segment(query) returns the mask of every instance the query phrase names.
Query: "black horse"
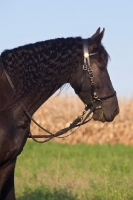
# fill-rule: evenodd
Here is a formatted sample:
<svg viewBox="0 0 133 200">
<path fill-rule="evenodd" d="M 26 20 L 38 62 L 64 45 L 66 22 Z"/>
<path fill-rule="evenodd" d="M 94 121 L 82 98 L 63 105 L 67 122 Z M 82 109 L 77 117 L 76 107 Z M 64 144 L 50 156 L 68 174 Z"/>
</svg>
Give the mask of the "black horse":
<svg viewBox="0 0 133 200">
<path fill-rule="evenodd" d="M 31 117 L 39 107 L 56 91 L 65 83 L 69 83 L 73 87 L 75 91 L 86 106 L 86 109 L 91 109 L 93 106 L 93 119 L 102 121 L 103 122 L 107 121 L 111 122 L 118 113 L 119 112 L 118 101 L 107 71 L 107 66 L 109 55 L 101 43 L 102 37 L 103 39 L 104 29 L 100 33 L 100 27 L 93 36 L 87 39 L 83 39 L 79 37 L 75 38 L 68 38 L 66 39 L 62 38 L 40 42 L 19 47 L 11 50 L 7 50 L 2 53 L 0 57 L 0 200 L 15 200 L 14 183 L 14 171 L 17 157 L 22 151 L 30 132 L 30 124 L 31 120 L 25 112 L 23 104 Z M 102 117 L 99 117 L 102 111 Z"/>
</svg>

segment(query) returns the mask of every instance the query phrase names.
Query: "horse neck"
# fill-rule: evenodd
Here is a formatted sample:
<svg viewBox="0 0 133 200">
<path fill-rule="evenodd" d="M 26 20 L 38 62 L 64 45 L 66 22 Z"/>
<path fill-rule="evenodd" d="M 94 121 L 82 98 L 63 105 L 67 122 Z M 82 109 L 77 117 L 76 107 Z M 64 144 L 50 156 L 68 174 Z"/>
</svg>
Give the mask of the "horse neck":
<svg viewBox="0 0 133 200">
<path fill-rule="evenodd" d="M 38 108 L 44 102 L 57 90 L 64 84 L 69 82 L 72 75 L 78 66 L 79 58 L 81 58 L 82 47 L 81 38 L 69 38 L 65 39 L 61 38 L 62 39 L 51 40 L 23 46 L 15 49 L 6 51 L 2 53 L 2 60 L 5 68 L 12 80 L 16 90 L 17 96 L 20 100 L 22 98 L 26 103 L 28 107 L 32 107 L 32 113 L 34 113 Z"/>
</svg>

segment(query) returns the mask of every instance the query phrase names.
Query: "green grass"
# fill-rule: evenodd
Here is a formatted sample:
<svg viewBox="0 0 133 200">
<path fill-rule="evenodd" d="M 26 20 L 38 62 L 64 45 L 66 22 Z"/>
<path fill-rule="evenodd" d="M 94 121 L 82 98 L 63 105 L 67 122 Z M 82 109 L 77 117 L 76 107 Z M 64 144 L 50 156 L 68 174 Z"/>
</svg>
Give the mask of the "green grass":
<svg viewBox="0 0 133 200">
<path fill-rule="evenodd" d="M 133 147 L 129 146 L 119 145 L 95 145 L 77 144 L 75 145 L 61 144 L 50 142 L 46 144 L 39 144 L 29 141 L 28 141 L 25 147 L 23 153 L 19 157 L 17 163 L 15 175 L 16 189 L 16 195 L 18 200 L 87 200 L 133 200 Z"/>
</svg>

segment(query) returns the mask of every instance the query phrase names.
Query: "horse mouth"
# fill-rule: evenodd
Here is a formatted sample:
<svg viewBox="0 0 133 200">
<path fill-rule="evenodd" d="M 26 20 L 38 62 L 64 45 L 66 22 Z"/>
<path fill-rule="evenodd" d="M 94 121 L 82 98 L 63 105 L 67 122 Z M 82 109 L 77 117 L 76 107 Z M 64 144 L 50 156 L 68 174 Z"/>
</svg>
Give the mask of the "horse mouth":
<svg viewBox="0 0 133 200">
<path fill-rule="evenodd" d="M 98 110 L 95 110 L 93 113 L 93 120 L 102 122 L 102 123 L 106 122 L 106 118 L 102 110 L 102 109 Z"/>
<path fill-rule="evenodd" d="M 112 115 L 106 115 L 103 111 L 102 109 L 98 109 L 100 110 L 95 110 L 93 114 L 93 118 L 95 121 L 99 121 L 103 123 L 106 122 L 112 122 L 117 114 L 119 113 L 119 109 L 116 109 Z"/>
<path fill-rule="evenodd" d="M 113 121 L 115 116 L 113 116 L 107 117 L 104 113 L 102 109 L 94 111 L 93 116 L 93 120 L 102 122 L 103 123 L 108 122 L 112 122 Z"/>
<path fill-rule="evenodd" d="M 107 119 L 105 115 L 103 113 L 102 117 L 100 114 L 99 116 L 94 114 L 93 115 L 93 120 L 102 122 L 103 123 L 108 122 L 112 122 L 114 118 Z"/>
</svg>

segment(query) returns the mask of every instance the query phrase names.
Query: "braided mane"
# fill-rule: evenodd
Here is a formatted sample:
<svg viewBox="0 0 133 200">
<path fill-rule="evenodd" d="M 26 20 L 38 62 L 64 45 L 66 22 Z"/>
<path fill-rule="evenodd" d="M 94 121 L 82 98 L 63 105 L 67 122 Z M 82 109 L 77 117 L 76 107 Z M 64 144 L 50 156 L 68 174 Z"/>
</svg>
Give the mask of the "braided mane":
<svg viewBox="0 0 133 200">
<path fill-rule="evenodd" d="M 4 67 L 11 77 L 14 84 L 18 92 L 20 92 L 24 94 L 28 92 L 33 92 L 37 91 L 41 87 L 48 87 L 48 89 L 57 85 L 62 80 L 67 77 L 68 81 L 73 70 L 75 70 L 76 65 L 82 57 L 82 42 L 80 37 L 75 38 L 60 38 L 53 40 L 49 40 L 32 44 L 30 44 L 9 50 L 4 51 L 1 55 L 2 60 Z"/>
</svg>

